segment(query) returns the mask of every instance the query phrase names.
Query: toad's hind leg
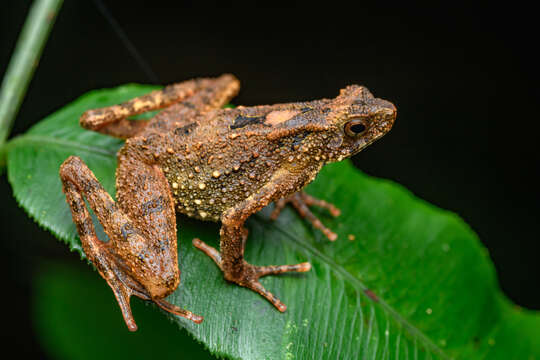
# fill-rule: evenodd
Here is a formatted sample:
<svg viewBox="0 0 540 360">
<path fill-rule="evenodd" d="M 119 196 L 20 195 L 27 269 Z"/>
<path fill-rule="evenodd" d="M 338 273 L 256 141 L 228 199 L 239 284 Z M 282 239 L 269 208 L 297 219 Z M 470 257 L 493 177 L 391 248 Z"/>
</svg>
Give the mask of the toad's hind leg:
<svg viewBox="0 0 540 360">
<path fill-rule="evenodd" d="M 152 300 L 159 306 L 168 311 L 187 318 L 195 322 L 201 322 L 202 318 L 166 302 L 162 299 L 177 287 L 179 279 L 176 256 L 176 241 L 171 242 L 165 241 L 176 237 L 175 222 L 165 227 L 160 223 L 161 231 L 156 233 L 155 229 L 141 228 L 142 220 L 136 218 L 127 210 L 130 206 L 124 204 L 120 209 L 80 158 L 71 156 L 61 165 L 60 172 L 64 192 L 80 237 L 84 252 L 112 289 L 120 307 L 126 324 L 131 331 L 135 331 L 137 327 L 133 318 L 129 302 L 130 296 L 135 295 L 146 300 Z M 145 216 L 159 221 L 160 213 L 165 212 L 169 206 L 172 210 L 174 222 L 174 209 L 167 204 L 167 197 L 161 202 L 156 201 L 138 206 L 132 202 L 130 207 L 138 207 L 147 209 Z M 109 242 L 102 242 L 96 236 L 93 223 L 83 198 L 85 197 L 109 237 Z M 161 272 L 159 277 L 140 276 L 131 269 L 147 268 L 150 263 L 167 270 Z M 155 247 L 174 247 L 172 259 L 167 253 L 156 251 Z M 142 166 L 137 171 L 146 172 L 150 179 L 152 174 L 148 172 L 148 168 Z M 152 197 L 152 188 L 145 194 Z M 158 211 L 160 207 L 163 211 Z"/>
<path fill-rule="evenodd" d="M 257 266 L 247 263 L 244 259 L 244 250 L 248 232 L 243 226 L 246 219 L 252 214 L 264 207 L 275 197 L 279 197 L 278 191 L 284 189 L 283 183 L 287 183 L 291 186 L 295 186 L 289 179 L 278 176 L 266 185 L 252 198 L 246 200 L 235 207 L 222 216 L 222 224 L 220 242 L 220 252 L 198 239 L 193 239 L 193 244 L 211 258 L 223 272 L 225 279 L 257 292 L 273 304 L 279 311 L 284 312 L 288 307 L 262 286 L 259 281 L 260 277 L 288 272 L 305 272 L 310 270 L 312 266 L 308 262 L 292 265 L 270 266 Z"/>
<path fill-rule="evenodd" d="M 86 111 L 80 118 L 80 123 L 82 127 L 112 136 L 126 139 L 135 136 L 143 131 L 150 121 L 134 120 L 129 120 L 128 117 L 147 112 L 165 108 L 190 98 L 195 94 L 200 99 L 196 102 L 203 103 L 205 107 L 221 107 L 237 93 L 239 88 L 239 81 L 228 73 L 216 78 L 205 78 L 195 79 L 167 86 L 161 90 L 152 91 L 148 94 L 134 98 L 121 104 Z"/>
</svg>

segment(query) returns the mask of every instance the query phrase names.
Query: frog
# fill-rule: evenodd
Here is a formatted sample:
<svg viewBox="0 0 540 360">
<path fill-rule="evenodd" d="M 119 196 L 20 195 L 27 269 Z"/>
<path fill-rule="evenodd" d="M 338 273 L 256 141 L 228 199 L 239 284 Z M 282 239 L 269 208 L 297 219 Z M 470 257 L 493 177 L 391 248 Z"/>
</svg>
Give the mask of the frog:
<svg viewBox="0 0 540 360">
<path fill-rule="evenodd" d="M 241 88 L 239 80 L 230 73 L 212 78 L 198 78 L 170 85 L 119 104 L 84 112 L 79 121 L 82 128 L 126 140 L 117 154 L 116 183 L 116 201 L 112 198 L 80 157 L 71 156 L 62 163 L 59 171 L 63 191 L 85 254 L 113 291 L 128 329 L 132 331 L 138 330 L 130 306 L 130 297 L 135 296 L 151 302 L 166 311 L 200 324 L 204 318 L 165 300 L 177 288 L 180 282 L 177 236 L 177 212 L 200 220 L 221 222 L 219 250 L 196 238 L 191 243 L 214 261 L 226 280 L 258 293 L 282 313 L 287 306 L 260 284 L 260 277 L 291 272 L 305 273 L 312 268 L 309 262 L 287 265 L 254 266 L 245 260 L 244 253 L 248 232 L 245 223 L 248 218 L 271 203 L 275 205 L 270 217 L 275 220 L 288 203 L 331 241 L 335 241 L 338 235 L 326 227 L 311 210 L 312 205 L 326 209 L 335 217 L 341 211 L 331 203 L 308 195 L 303 188 L 313 180 L 324 165 L 351 157 L 387 133 L 393 126 L 396 116 L 396 107 L 388 101 L 374 97 L 365 86 L 348 85 L 334 98 L 269 105 L 226 107 Z M 86 201 L 110 240 L 98 239 Z M 148 120 L 134 119 L 136 115 L 161 110 Z"/>
</svg>

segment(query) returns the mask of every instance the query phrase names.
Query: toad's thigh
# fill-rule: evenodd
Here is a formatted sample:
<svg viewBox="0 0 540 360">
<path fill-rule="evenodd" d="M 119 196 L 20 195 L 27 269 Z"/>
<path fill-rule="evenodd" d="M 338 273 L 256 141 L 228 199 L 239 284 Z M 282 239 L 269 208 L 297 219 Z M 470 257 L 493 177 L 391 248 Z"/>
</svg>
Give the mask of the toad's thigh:
<svg viewBox="0 0 540 360">
<path fill-rule="evenodd" d="M 161 169 L 156 165 L 150 165 L 139 159 L 122 156 L 119 159 L 119 165 L 117 171 L 117 195 L 118 203 L 122 210 L 132 219 L 139 231 L 156 240 L 172 240 L 176 238 L 176 221 L 173 198 L 167 181 Z"/>
</svg>

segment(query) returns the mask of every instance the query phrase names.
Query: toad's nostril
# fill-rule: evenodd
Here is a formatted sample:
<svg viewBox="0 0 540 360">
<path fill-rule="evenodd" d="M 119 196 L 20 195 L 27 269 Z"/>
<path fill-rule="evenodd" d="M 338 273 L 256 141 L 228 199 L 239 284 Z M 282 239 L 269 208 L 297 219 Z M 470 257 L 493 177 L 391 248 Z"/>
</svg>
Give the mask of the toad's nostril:
<svg viewBox="0 0 540 360">
<path fill-rule="evenodd" d="M 395 121 L 397 113 L 396 107 L 391 103 L 387 101 L 385 101 L 380 111 L 383 115 L 384 119 L 387 121 L 391 121 L 392 123 Z"/>
</svg>

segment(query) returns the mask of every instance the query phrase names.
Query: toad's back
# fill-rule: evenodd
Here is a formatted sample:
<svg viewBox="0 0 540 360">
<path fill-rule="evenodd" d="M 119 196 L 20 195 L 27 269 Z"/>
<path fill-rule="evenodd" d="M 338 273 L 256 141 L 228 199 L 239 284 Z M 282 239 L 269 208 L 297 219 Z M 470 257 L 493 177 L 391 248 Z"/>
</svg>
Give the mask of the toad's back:
<svg viewBox="0 0 540 360">
<path fill-rule="evenodd" d="M 298 150 L 303 142 L 307 141 L 309 133 L 304 131 L 272 139 L 271 134 L 279 129 L 263 122 L 267 115 L 285 107 L 302 107 L 302 103 L 288 105 L 281 105 L 219 110 L 198 116 L 193 123 L 183 124 L 166 134 L 161 135 L 151 148 L 158 149 L 159 163 L 168 181 L 175 199 L 177 210 L 189 216 L 205 220 L 218 221 L 224 211 L 244 201 L 272 180 L 272 176 L 278 171 L 300 169 L 306 174 L 315 174 L 322 164 L 320 157 L 310 157 L 307 151 L 298 156 Z M 284 195 L 295 191 L 298 189 L 284 189 Z"/>
</svg>

